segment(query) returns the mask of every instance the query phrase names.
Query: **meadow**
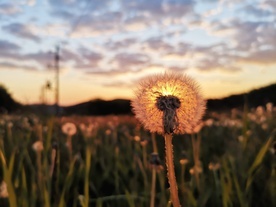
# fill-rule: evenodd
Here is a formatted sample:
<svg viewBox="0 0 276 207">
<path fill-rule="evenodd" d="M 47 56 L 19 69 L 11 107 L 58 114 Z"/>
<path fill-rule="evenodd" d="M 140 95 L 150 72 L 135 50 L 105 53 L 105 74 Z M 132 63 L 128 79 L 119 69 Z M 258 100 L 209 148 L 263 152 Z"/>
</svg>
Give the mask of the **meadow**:
<svg viewBox="0 0 276 207">
<path fill-rule="evenodd" d="M 23 207 L 51 206 L 64 207 L 86 207 L 90 206 L 101 207 L 127 206 L 134 207 L 154 206 L 159 207 L 171 207 L 164 155 L 164 138 L 157 134 L 152 134 L 145 130 L 133 116 L 112 116 L 88 117 L 82 116 L 58 117 L 39 117 L 33 114 L 26 115 L 0 115 L 0 207 Z M 177 135 L 173 136 L 174 154 L 174 162 L 179 193 L 180 201 L 183 207 L 263 207 L 276 206 L 276 145 L 275 141 L 276 125 L 276 108 L 267 103 L 266 107 L 218 112 L 207 112 L 201 126 L 192 134 Z"/>
</svg>

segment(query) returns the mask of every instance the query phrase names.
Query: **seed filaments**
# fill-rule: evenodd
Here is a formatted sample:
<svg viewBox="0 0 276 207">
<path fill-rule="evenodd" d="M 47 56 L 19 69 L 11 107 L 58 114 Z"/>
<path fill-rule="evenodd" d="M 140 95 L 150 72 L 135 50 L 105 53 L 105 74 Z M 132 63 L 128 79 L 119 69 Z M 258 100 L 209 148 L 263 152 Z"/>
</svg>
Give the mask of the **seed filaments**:
<svg viewBox="0 0 276 207">
<path fill-rule="evenodd" d="M 174 133 L 175 128 L 179 125 L 177 116 L 176 109 L 179 108 L 181 103 L 179 99 L 176 97 L 172 95 L 168 95 L 166 96 L 159 96 L 156 100 L 156 104 L 157 108 L 163 112 L 163 122 L 164 132 L 168 134 Z"/>
</svg>

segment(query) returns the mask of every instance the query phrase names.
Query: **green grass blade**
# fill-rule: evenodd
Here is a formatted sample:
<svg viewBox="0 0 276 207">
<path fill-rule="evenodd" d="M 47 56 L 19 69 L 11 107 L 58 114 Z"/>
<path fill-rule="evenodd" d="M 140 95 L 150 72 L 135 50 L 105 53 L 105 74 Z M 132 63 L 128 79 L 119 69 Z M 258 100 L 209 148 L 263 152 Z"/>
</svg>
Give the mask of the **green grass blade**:
<svg viewBox="0 0 276 207">
<path fill-rule="evenodd" d="M 2 152 L 3 151 L 0 151 L 0 155 L 3 166 L 4 178 L 5 183 L 6 181 L 9 197 L 9 203 L 11 207 L 17 207 L 17 199 L 13 185 L 12 178 L 12 169 L 14 160 L 15 152 L 14 150 L 12 156 L 10 163 L 10 169 L 7 167 L 6 160 Z"/>
<path fill-rule="evenodd" d="M 128 200 L 129 207 L 135 207 L 134 199 L 133 198 L 129 192 L 128 191 L 128 190 L 125 191 L 127 202 Z"/>
<path fill-rule="evenodd" d="M 271 145 L 271 144 L 273 141 L 274 135 L 276 130 L 275 129 L 272 133 L 272 134 L 267 141 L 261 148 L 257 155 L 248 171 L 248 178 L 246 184 L 246 191 L 248 191 L 253 179 L 252 177 L 254 173 L 258 167 L 262 162 L 265 155 Z"/>
</svg>

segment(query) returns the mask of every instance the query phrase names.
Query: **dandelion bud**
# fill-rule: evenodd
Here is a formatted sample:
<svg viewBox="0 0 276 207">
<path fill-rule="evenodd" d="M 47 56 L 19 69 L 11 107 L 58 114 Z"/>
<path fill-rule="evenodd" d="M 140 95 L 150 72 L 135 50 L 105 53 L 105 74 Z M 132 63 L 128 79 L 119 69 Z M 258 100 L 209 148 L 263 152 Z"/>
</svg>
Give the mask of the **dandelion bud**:
<svg viewBox="0 0 276 207">
<path fill-rule="evenodd" d="M 182 151 L 181 155 L 180 164 L 183 165 L 187 165 L 185 164 L 189 163 L 188 157 L 185 151 Z"/>
<path fill-rule="evenodd" d="M 151 153 L 149 162 L 151 167 L 156 169 L 157 170 L 162 170 L 163 168 L 163 167 L 161 163 L 160 158 L 158 154 L 159 153 Z"/>
<path fill-rule="evenodd" d="M 189 170 L 191 171 L 189 171 L 191 175 L 193 175 L 197 173 L 198 174 L 202 173 L 203 170 L 202 169 L 201 165 L 195 165 L 194 167 Z"/>
</svg>

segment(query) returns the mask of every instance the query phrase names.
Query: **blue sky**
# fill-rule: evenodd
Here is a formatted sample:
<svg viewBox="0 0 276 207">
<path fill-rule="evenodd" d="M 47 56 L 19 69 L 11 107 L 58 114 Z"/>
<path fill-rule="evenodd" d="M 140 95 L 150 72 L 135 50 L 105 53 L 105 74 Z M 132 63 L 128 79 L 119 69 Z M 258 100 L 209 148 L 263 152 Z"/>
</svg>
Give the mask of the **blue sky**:
<svg viewBox="0 0 276 207">
<path fill-rule="evenodd" d="M 18 101 L 25 103 L 36 103 L 40 101 L 41 87 L 49 80 L 54 88 L 54 72 L 52 68 L 55 48 L 59 44 L 61 58 L 60 65 L 61 69 L 60 80 L 60 102 L 64 105 L 69 105 L 96 98 L 110 99 L 117 98 L 131 98 L 133 94 L 133 88 L 142 77 L 152 74 L 172 70 L 185 73 L 193 77 L 199 82 L 206 98 L 221 97 L 250 90 L 276 82 L 276 0 L 223 0 L 219 1 L 211 0 L 135 0 L 39 0 L 0 0 L 0 83 L 4 84 Z M 46 97 L 49 104 L 54 101 L 54 91 L 48 91 Z"/>
</svg>

